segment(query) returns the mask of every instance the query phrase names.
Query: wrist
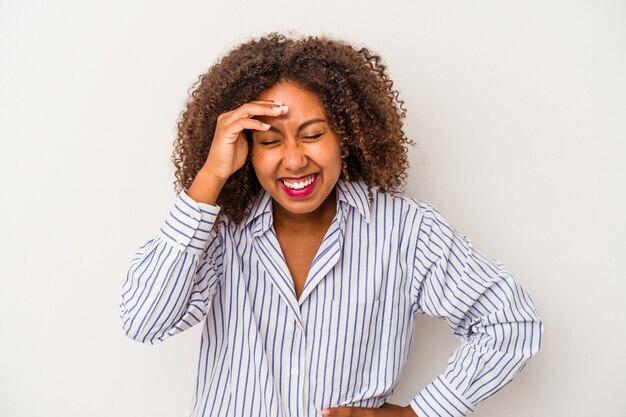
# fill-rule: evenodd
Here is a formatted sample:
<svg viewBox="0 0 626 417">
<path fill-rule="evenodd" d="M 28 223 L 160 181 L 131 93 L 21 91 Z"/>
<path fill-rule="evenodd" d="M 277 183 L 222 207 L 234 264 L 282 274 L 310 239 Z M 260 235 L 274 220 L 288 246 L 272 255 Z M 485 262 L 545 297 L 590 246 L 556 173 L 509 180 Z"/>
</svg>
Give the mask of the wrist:
<svg viewBox="0 0 626 417">
<path fill-rule="evenodd" d="M 202 168 L 197 174 L 187 192 L 188 196 L 198 202 L 214 205 L 216 204 L 217 198 L 222 188 L 226 181 L 226 179 L 221 179 L 206 168 Z"/>
<path fill-rule="evenodd" d="M 225 183 L 230 175 L 225 173 L 220 173 L 218 169 L 217 171 L 214 169 L 218 164 L 215 163 L 208 159 L 199 171 L 198 170 L 197 176 L 200 175 L 207 178 L 211 178 L 218 182 Z"/>
</svg>

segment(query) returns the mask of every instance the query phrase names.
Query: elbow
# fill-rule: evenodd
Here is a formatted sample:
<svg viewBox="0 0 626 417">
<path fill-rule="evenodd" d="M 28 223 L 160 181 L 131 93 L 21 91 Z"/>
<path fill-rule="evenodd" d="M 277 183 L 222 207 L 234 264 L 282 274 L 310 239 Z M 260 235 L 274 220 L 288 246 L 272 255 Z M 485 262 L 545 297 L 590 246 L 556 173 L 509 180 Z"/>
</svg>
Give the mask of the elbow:
<svg viewBox="0 0 626 417">
<path fill-rule="evenodd" d="M 544 322 L 534 306 L 533 307 L 525 324 L 530 328 L 526 330 L 527 339 L 529 337 L 528 346 L 529 354 L 529 358 L 534 357 L 540 350 L 543 344 L 545 328 Z"/>
<path fill-rule="evenodd" d="M 153 345 L 157 344 L 163 340 L 153 335 L 145 334 L 135 332 L 130 329 L 124 329 L 125 335 L 129 338 L 137 342 L 148 345 Z"/>
<path fill-rule="evenodd" d="M 544 333 L 544 322 L 538 316 L 532 320 L 522 322 L 523 326 L 523 330 L 517 334 L 516 338 L 522 342 L 517 346 L 521 346 L 521 350 L 517 353 L 524 362 L 536 356 L 541 349 L 543 343 Z"/>
<path fill-rule="evenodd" d="M 140 343 L 148 345 L 153 345 L 158 343 L 162 341 L 162 338 L 157 337 L 157 335 L 143 332 L 139 329 L 134 328 L 123 323 L 122 327 L 125 335 L 129 338 Z"/>
<path fill-rule="evenodd" d="M 125 335 L 129 338 L 140 343 L 150 345 L 156 344 L 163 340 L 157 336 L 155 333 L 146 331 L 147 326 L 143 325 L 142 320 L 137 316 L 132 314 L 124 308 L 123 303 L 120 305 L 121 311 L 120 317 L 122 322 L 122 328 Z"/>
<path fill-rule="evenodd" d="M 539 317 L 537 317 L 537 319 L 535 323 L 535 328 L 536 326 L 538 336 L 537 340 L 536 345 L 532 353 L 532 356 L 535 356 L 540 350 L 543 344 L 544 335 L 545 329 L 544 321 Z"/>
</svg>

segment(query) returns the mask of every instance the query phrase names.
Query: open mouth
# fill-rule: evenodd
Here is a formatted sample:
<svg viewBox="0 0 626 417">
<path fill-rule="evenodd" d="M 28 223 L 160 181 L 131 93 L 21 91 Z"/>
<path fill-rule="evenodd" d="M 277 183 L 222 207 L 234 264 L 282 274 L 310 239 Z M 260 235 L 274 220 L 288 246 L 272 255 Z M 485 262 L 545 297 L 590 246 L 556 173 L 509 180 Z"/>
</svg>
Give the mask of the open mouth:
<svg viewBox="0 0 626 417">
<path fill-rule="evenodd" d="M 313 174 L 308 176 L 300 178 L 296 180 L 290 179 L 282 179 L 280 180 L 284 186 L 292 190 L 302 190 L 307 187 L 311 185 L 315 180 L 318 174 Z"/>
</svg>

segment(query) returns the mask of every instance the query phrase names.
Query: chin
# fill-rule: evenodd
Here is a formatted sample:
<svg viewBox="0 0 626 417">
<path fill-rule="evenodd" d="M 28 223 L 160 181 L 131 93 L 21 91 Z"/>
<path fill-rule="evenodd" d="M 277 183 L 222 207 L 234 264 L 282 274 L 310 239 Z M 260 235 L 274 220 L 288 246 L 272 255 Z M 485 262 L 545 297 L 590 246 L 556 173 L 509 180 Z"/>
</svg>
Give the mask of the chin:
<svg viewBox="0 0 626 417">
<path fill-rule="evenodd" d="M 295 214 L 308 214 L 313 212 L 317 210 L 322 204 L 322 202 L 298 202 L 274 199 L 284 210 L 290 213 Z"/>
</svg>

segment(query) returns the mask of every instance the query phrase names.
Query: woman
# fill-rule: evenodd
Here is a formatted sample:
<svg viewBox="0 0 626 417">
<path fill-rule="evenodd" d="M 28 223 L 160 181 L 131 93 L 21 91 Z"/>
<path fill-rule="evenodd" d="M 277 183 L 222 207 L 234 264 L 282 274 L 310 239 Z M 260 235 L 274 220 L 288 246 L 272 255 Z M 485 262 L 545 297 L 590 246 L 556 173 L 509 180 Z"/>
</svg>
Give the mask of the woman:
<svg viewBox="0 0 626 417">
<path fill-rule="evenodd" d="M 540 348 L 543 326 L 531 301 L 501 263 L 481 255 L 464 235 L 453 229 L 431 204 L 398 194 L 407 171 L 407 140 L 401 127 L 405 112 L 379 57 L 365 48 L 357 49 L 346 43 L 323 37 L 293 39 L 274 33 L 238 46 L 202 75 L 181 118 L 173 157 L 176 167 L 178 199 L 160 231 L 136 252 L 124 284 L 121 309 L 126 335 L 143 343 L 156 343 L 202 322 L 203 330 L 191 416 L 458 416 L 468 414 L 481 401 L 510 381 Z M 461 342 L 444 371 L 405 407 L 384 402 L 396 387 L 411 345 L 414 320 L 419 312 L 446 319 Z"/>
</svg>

